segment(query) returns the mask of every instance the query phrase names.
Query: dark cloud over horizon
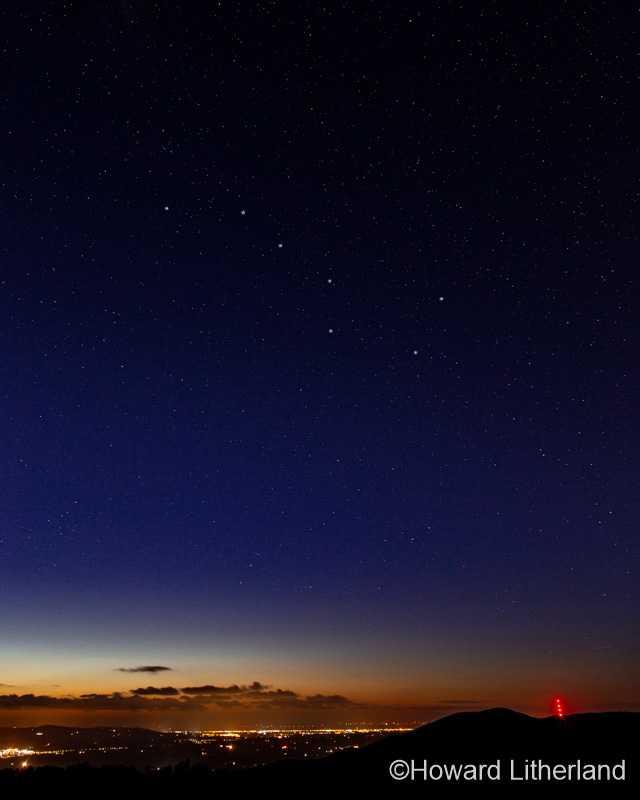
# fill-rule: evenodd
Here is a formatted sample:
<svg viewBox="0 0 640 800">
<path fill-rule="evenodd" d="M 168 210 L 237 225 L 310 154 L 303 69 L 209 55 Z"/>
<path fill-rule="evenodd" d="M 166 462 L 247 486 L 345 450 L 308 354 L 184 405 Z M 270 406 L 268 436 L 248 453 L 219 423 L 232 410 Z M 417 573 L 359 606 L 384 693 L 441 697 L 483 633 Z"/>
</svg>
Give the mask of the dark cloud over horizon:
<svg viewBox="0 0 640 800">
<path fill-rule="evenodd" d="M 193 698 L 148 698 L 114 692 L 110 694 L 86 694 L 79 697 L 55 697 L 47 695 L 0 695 L 0 709 L 29 709 L 39 708 L 73 710 L 90 711 L 147 711 L 206 710 L 205 706 Z"/>
<path fill-rule="evenodd" d="M 125 672 L 130 673 L 137 673 L 141 672 L 146 673 L 155 673 L 163 671 L 173 671 L 172 668 L 164 666 L 140 666 L 135 668 L 117 668 L 116 672 L 117 671 Z"/>
<path fill-rule="evenodd" d="M 423 718 L 429 715 L 441 716 L 443 712 L 458 712 L 466 708 L 478 710 L 479 700 L 448 700 L 425 706 L 416 705 L 382 704 L 362 702 L 338 694 L 328 695 L 323 694 L 303 695 L 292 690 L 272 688 L 257 681 L 249 685 L 232 684 L 226 687 L 210 685 L 180 689 L 171 686 L 161 687 L 140 687 L 127 693 L 89 693 L 78 696 L 55 697 L 48 695 L 23 694 L 0 695 L 0 710 L 33 709 L 46 709 L 92 711 L 124 711 L 203 712 L 217 709 L 267 712 L 271 710 L 312 712 L 345 709 L 367 710 L 371 712 L 409 715 L 413 718 Z"/>
<path fill-rule="evenodd" d="M 195 694 L 218 695 L 245 694 L 249 692 L 261 692 L 271 688 L 256 681 L 249 686 L 240 686 L 235 684 L 227 687 L 220 687 L 212 685 L 206 685 L 195 687 L 186 687 L 179 690 L 185 694 Z"/>
<path fill-rule="evenodd" d="M 0 695 L 0 709 L 53 708 L 57 709 L 133 711 L 184 711 L 205 710 L 209 707 L 247 709 L 289 708 L 314 710 L 324 708 L 349 707 L 359 707 L 363 705 L 340 695 L 327 695 L 319 694 L 304 696 L 294 691 L 270 687 L 256 681 L 249 685 L 234 684 L 224 687 L 209 685 L 180 689 L 171 686 L 161 687 L 139 687 L 127 693 L 118 692 L 108 693 L 89 693 L 78 696 L 55 697 L 50 695 L 18 694 Z"/>
</svg>

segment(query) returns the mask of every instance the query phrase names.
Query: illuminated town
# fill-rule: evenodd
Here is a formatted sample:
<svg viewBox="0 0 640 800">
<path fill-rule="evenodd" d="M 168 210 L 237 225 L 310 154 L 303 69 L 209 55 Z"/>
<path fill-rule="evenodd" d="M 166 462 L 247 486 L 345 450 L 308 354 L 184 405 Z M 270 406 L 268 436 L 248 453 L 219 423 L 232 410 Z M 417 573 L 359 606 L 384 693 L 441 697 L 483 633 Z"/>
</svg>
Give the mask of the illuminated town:
<svg viewBox="0 0 640 800">
<path fill-rule="evenodd" d="M 98 766 L 109 764 L 132 764 L 140 768 L 159 768 L 187 760 L 191 763 L 202 763 L 214 769 L 235 770 L 292 759 L 296 760 L 320 758 L 346 748 L 358 748 L 384 737 L 404 732 L 410 729 L 395 727 L 366 727 L 303 729 L 283 729 L 265 728 L 252 730 L 170 731 L 159 732 L 141 729 L 115 728 L 70 728 L 44 726 L 40 728 L 0 728 L 0 768 L 23 768 L 49 765 L 66 766 L 76 763 L 88 763 Z"/>
</svg>

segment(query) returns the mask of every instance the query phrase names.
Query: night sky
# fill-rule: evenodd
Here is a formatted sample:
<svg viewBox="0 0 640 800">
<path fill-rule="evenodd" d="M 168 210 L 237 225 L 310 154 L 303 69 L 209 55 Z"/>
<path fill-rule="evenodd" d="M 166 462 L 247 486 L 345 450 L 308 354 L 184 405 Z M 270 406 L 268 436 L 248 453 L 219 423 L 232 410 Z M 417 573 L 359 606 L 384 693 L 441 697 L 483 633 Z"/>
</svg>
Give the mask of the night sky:
<svg viewBox="0 0 640 800">
<path fill-rule="evenodd" d="M 640 709 L 638 613 L 638 221 L 637 8 L 578 2 L 164 2 L 88 0 L 46 4 L 25 0 L 2 15 L 2 479 L 0 501 L 0 724 L 135 724 L 199 728 L 292 722 L 427 721 L 457 709 L 507 706 L 544 717 L 560 695 L 568 710 Z"/>
</svg>

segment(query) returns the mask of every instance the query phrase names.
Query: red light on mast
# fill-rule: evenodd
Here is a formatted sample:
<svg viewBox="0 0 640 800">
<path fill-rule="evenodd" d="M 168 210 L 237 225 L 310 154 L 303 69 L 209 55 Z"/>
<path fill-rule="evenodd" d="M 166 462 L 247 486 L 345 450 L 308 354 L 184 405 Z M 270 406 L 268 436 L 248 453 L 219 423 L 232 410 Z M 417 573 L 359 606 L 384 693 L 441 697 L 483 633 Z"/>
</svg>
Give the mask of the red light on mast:
<svg viewBox="0 0 640 800">
<path fill-rule="evenodd" d="M 563 712 L 561 702 L 559 698 L 556 698 L 555 701 L 556 712 L 559 717 L 563 719 Z"/>
</svg>

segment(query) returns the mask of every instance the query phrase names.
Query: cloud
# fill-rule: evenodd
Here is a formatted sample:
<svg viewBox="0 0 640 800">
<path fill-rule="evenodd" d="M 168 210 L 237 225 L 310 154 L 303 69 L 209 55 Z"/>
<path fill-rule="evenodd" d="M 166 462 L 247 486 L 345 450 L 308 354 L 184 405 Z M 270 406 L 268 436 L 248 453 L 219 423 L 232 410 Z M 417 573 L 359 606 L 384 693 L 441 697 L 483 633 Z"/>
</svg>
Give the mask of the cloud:
<svg viewBox="0 0 640 800">
<path fill-rule="evenodd" d="M 47 696 L 37 696 L 30 694 L 20 696 L 13 694 L 11 695 L 4 695 L 0 696 L 0 708 L 14 708 L 37 707 L 48 707 L 55 706 L 61 699 Z"/>
<path fill-rule="evenodd" d="M 253 691 L 261 691 L 266 690 L 270 688 L 268 685 L 264 685 L 257 681 L 255 681 L 247 688 Z"/>
<path fill-rule="evenodd" d="M 17 694 L 0 695 L 0 709 L 42 708 L 93 711 L 204 711 L 208 708 L 257 710 L 261 712 L 271 709 L 289 709 L 315 711 L 324 709 L 353 708 L 369 707 L 340 695 L 327 695 L 319 694 L 304 696 L 290 690 L 274 688 L 256 681 L 248 685 L 217 686 L 210 684 L 179 689 L 171 686 L 159 687 L 149 686 L 136 688 L 127 693 L 118 692 L 106 693 L 90 693 L 77 696 L 55 697 L 47 695 Z M 120 671 L 137 671 L 124 669 Z"/>
<path fill-rule="evenodd" d="M 150 698 L 134 695 L 130 696 L 115 692 L 110 694 L 88 694 L 77 697 L 67 697 L 37 696 L 32 694 L 20 695 L 0 695 L 0 709 L 53 708 L 71 710 L 98 711 L 144 711 L 159 710 L 163 711 L 186 710 L 205 710 L 205 705 L 193 698 L 168 698 L 162 697 Z"/>
<path fill-rule="evenodd" d="M 253 692 L 262 692 L 270 688 L 256 681 L 249 686 L 243 686 L 233 685 L 226 687 L 220 687 L 212 685 L 206 685 L 194 687 L 185 687 L 179 690 L 186 694 L 221 695 L 232 695 L 245 694 Z"/>
<path fill-rule="evenodd" d="M 349 706 L 359 706 L 360 704 L 350 700 L 346 697 L 338 695 L 330 695 L 330 696 L 319 694 L 316 695 L 305 697 L 306 704 L 310 706 L 322 708 L 334 707 L 338 706 L 342 707 Z"/>
<path fill-rule="evenodd" d="M 252 707 L 266 709 L 270 707 L 274 708 L 291 708 L 301 710 L 312 710 L 338 708 L 362 708 L 365 704 L 358 703 L 340 695 L 326 695 L 318 694 L 304 697 L 290 691 L 278 690 L 274 692 L 265 693 L 252 702 Z"/>
<path fill-rule="evenodd" d="M 163 671 L 172 671 L 172 668 L 164 666 L 140 666 L 135 668 L 117 668 L 116 672 L 117 671 L 132 673 L 144 672 L 145 673 L 155 673 Z"/>
<path fill-rule="evenodd" d="M 288 690 L 276 689 L 278 690 L 260 691 L 252 691 L 247 694 L 247 697 L 254 698 L 271 698 L 294 697 L 299 697 L 298 693 Z"/>
</svg>

